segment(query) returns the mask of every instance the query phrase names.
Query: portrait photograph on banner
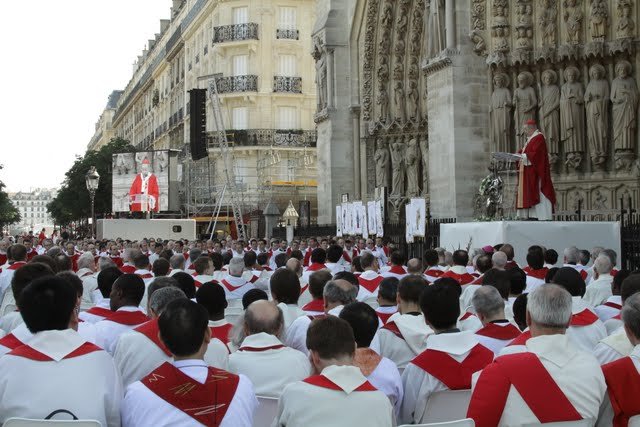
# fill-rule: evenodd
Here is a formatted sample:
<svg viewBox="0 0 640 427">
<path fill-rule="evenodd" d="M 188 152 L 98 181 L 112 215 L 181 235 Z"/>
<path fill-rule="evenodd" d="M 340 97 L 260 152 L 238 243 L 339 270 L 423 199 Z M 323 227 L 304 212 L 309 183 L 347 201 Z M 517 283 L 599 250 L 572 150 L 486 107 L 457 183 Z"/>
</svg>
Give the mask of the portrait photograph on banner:
<svg viewBox="0 0 640 427">
<path fill-rule="evenodd" d="M 343 228 L 342 223 L 343 219 L 342 214 L 342 206 L 338 205 L 336 207 L 336 236 L 338 237 L 342 237 L 343 235 Z"/>
<path fill-rule="evenodd" d="M 169 200 L 169 151 L 147 151 L 143 152 L 117 153 L 112 156 L 112 211 L 117 212 L 158 212 L 168 210 Z"/>
<path fill-rule="evenodd" d="M 377 230 L 376 209 L 376 205 L 375 201 L 368 201 L 367 206 L 368 234 L 373 235 L 377 234 Z"/>
<path fill-rule="evenodd" d="M 412 220 L 413 224 L 412 233 L 414 237 L 425 237 L 426 229 L 426 200 L 423 198 L 413 198 L 410 203 L 412 206 L 411 210 L 413 216 Z"/>
<path fill-rule="evenodd" d="M 352 205 L 352 234 L 362 234 L 362 224 L 361 219 L 360 213 L 361 215 L 362 201 L 355 201 Z"/>
<path fill-rule="evenodd" d="M 375 205 L 376 213 L 375 211 L 376 231 L 376 237 L 384 237 L 384 208 L 383 204 L 380 200 L 376 200 Z"/>
<path fill-rule="evenodd" d="M 405 214 L 406 222 L 405 233 L 406 243 L 413 243 L 414 239 L 413 219 L 414 219 L 413 210 L 413 204 L 409 203 L 405 205 Z"/>
<path fill-rule="evenodd" d="M 367 237 L 369 234 L 368 228 L 367 211 L 367 206 L 363 203 L 362 202 L 359 206 L 359 221 L 361 225 L 361 232 L 362 236 Z"/>
</svg>

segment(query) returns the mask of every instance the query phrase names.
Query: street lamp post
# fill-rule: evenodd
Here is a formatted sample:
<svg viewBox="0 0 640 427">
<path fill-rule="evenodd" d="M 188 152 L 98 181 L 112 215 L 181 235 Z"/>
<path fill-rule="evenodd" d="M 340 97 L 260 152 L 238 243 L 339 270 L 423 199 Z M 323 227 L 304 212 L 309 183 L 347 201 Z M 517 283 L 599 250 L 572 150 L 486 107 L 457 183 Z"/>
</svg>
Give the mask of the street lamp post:
<svg viewBox="0 0 640 427">
<path fill-rule="evenodd" d="M 85 177 L 87 190 L 89 191 L 91 202 L 91 210 L 92 226 L 91 228 L 92 238 L 95 238 L 96 233 L 95 214 L 94 206 L 95 194 L 98 188 L 100 176 L 96 170 L 95 166 L 91 166 Z"/>
</svg>

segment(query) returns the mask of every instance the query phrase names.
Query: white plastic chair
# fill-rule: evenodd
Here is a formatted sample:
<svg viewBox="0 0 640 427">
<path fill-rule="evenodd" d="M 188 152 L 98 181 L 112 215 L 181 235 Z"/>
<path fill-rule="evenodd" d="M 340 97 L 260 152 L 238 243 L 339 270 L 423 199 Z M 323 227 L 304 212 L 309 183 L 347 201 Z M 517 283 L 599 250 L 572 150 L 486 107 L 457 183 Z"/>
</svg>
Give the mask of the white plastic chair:
<svg viewBox="0 0 640 427">
<path fill-rule="evenodd" d="M 468 419 L 462 419 L 453 421 L 433 423 L 426 424 L 402 425 L 398 427 L 475 427 L 475 423 L 472 419 L 466 418 Z"/>
<path fill-rule="evenodd" d="M 3 423 L 3 427 L 101 427 L 101 423 L 94 420 L 41 420 L 21 418 L 10 418 Z"/>
<path fill-rule="evenodd" d="M 582 419 L 584 420 L 572 421 L 561 422 L 541 423 L 527 424 L 522 427 L 538 427 L 542 426 L 551 427 L 592 427 L 595 423 L 595 421 L 591 419 Z M 628 425 L 631 426 L 631 424 Z"/>
<path fill-rule="evenodd" d="M 259 405 L 254 415 L 253 427 L 270 427 L 277 415 L 278 407 L 278 398 L 266 397 L 259 396 L 257 397 Z"/>
<path fill-rule="evenodd" d="M 471 390 L 447 390 L 434 393 L 429 396 L 423 416 L 420 422 L 425 423 L 439 423 L 465 419 L 471 398 Z"/>
<path fill-rule="evenodd" d="M 640 415 L 637 415 L 630 418 L 628 423 L 628 427 L 640 427 Z"/>
</svg>

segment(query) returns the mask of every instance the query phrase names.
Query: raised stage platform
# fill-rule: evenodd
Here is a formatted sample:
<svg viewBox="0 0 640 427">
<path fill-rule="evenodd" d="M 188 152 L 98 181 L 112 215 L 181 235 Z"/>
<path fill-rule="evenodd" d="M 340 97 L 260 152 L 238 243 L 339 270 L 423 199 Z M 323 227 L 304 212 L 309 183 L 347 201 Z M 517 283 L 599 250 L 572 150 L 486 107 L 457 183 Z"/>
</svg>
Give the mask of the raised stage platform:
<svg viewBox="0 0 640 427">
<path fill-rule="evenodd" d="M 515 249 L 515 260 L 520 265 L 526 265 L 526 251 L 529 246 L 537 244 L 547 248 L 554 248 L 559 254 L 558 266 L 562 265 L 564 247 L 572 246 L 589 250 L 596 246 L 614 249 L 618 255 L 618 268 L 620 267 L 621 255 L 620 222 L 594 222 L 534 221 L 496 221 L 492 222 L 477 222 L 441 224 L 440 237 L 440 245 L 448 251 L 470 248 L 480 248 L 486 245 L 494 245 L 500 243 L 511 243 Z"/>
</svg>

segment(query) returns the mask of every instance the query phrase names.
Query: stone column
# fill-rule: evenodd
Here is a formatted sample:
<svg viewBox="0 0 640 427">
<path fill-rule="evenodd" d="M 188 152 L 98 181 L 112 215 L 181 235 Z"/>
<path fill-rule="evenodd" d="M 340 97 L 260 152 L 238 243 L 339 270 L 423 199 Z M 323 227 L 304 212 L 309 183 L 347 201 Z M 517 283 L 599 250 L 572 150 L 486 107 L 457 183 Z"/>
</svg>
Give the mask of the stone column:
<svg viewBox="0 0 640 427">
<path fill-rule="evenodd" d="M 455 0 L 446 0 L 445 10 L 446 34 L 446 49 L 456 49 L 456 30 L 455 7 Z"/>
<path fill-rule="evenodd" d="M 334 92 L 334 81 L 335 77 L 334 62 L 334 53 L 332 49 L 327 48 L 327 54 L 326 52 L 327 60 L 327 105 L 328 109 L 332 109 L 335 107 L 334 104 L 335 93 Z"/>
<path fill-rule="evenodd" d="M 353 140 L 353 154 L 354 152 L 353 161 L 354 169 L 353 173 L 354 181 L 354 188 L 355 192 L 354 194 L 355 200 L 362 200 L 361 171 L 361 162 L 360 139 L 360 108 L 356 106 L 352 106 L 351 109 L 352 116 Z"/>
<path fill-rule="evenodd" d="M 428 63 L 423 67 L 427 80 L 427 99 L 429 151 L 429 179 L 431 214 L 436 218 L 454 217 L 461 221 L 473 219 L 473 199 L 478 189 L 478 184 L 487 173 L 485 168 L 489 158 L 489 139 L 487 122 L 488 118 L 489 91 L 484 60 L 473 53 L 471 41 L 469 40 L 470 2 L 459 1 L 455 3 L 455 18 L 452 9 L 455 1 L 448 0 L 446 4 L 447 40 L 447 48 L 441 57 Z M 456 32 L 448 31 L 452 22 L 456 25 Z M 449 43 L 456 40 L 457 44 L 451 50 Z"/>
</svg>

